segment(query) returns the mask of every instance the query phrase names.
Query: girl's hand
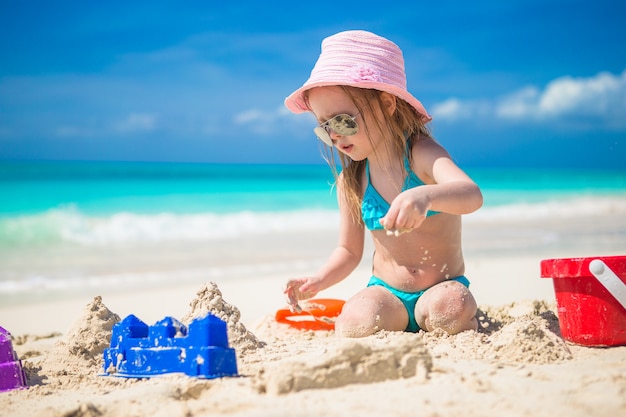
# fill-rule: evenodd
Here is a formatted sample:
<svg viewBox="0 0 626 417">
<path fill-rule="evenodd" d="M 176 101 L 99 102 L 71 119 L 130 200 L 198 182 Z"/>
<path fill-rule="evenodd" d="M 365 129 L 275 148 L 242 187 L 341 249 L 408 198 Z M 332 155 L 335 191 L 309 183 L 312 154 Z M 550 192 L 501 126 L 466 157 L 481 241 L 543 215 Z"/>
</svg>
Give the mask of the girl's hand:
<svg viewBox="0 0 626 417">
<path fill-rule="evenodd" d="M 387 230 L 387 234 L 398 236 L 403 233 L 410 231 L 419 227 L 426 218 L 431 205 L 430 200 L 426 194 L 415 188 L 400 193 L 392 202 L 389 210 L 385 216 L 380 219 L 380 223 Z"/>
<path fill-rule="evenodd" d="M 291 311 L 296 312 L 303 311 L 299 305 L 297 301 L 309 299 L 315 296 L 319 291 L 315 289 L 317 285 L 316 279 L 311 277 L 306 278 L 290 279 L 285 286 L 283 291 L 286 296 L 286 300 Z"/>
</svg>

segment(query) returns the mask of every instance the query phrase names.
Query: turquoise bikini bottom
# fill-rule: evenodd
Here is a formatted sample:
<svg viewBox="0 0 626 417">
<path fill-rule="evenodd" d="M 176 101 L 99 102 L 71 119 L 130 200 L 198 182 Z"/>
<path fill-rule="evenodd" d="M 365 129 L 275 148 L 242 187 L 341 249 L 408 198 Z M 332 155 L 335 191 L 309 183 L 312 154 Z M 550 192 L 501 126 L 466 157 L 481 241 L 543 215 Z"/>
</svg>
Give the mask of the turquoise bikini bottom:
<svg viewBox="0 0 626 417">
<path fill-rule="evenodd" d="M 416 292 L 405 292 L 392 287 L 377 277 L 372 276 L 369 281 L 367 286 L 381 286 L 387 289 L 399 299 L 404 305 L 407 311 L 409 318 L 409 322 L 405 331 L 416 332 L 420 329 L 415 317 L 415 307 L 418 300 L 429 288 Z M 470 282 L 465 276 L 460 276 L 458 277 L 449 279 L 449 281 L 456 281 L 469 288 Z"/>
</svg>

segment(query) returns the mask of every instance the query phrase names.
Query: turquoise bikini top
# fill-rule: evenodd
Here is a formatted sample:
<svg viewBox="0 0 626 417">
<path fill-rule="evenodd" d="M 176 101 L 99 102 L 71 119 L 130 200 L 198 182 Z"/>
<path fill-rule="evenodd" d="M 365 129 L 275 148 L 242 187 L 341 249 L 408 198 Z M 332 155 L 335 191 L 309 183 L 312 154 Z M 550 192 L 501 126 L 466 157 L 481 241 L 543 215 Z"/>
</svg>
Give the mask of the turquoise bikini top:
<svg viewBox="0 0 626 417">
<path fill-rule="evenodd" d="M 361 209 L 362 218 L 365 225 L 369 230 L 379 230 L 384 229 L 379 220 L 385 216 L 391 206 L 378 192 L 371 184 L 370 179 L 369 163 L 366 160 L 366 170 L 367 186 L 363 197 Z M 405 179 L 402 191 L 426 184 L 411 170 L 409 159 L 405 156 L 404 164 L 408 174 Z M 440 213 L 438 211 L 427 211 L 427 217 Z"/>
</svg>

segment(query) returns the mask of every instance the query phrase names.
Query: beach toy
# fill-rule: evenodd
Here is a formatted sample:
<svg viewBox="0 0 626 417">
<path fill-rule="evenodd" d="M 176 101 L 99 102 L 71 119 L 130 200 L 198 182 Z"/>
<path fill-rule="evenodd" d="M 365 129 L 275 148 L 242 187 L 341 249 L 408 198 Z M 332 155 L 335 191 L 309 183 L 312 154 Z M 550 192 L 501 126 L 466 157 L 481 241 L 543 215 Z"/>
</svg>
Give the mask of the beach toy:
<svg viewBox="0 0 626 417">
<path fill-rule="evenodd" d="M 171 373 L 183 373 L 189 376 L 208 379 L 238 375 L 237 370 L 235 349 L 229 348 L 226 323 L 217 317 L 210 314 L 192 321 L 187 327 L 173 317 L 167 317 L 151 326 L 149 326 L 132 314 L 113 326 L 110 348 L 104 349 L 104 375 L 144 378 Z"/>
<path fill-rule="evenodd" d="M 557 311 L 563 338 L 577 344 L 589 346 L 607 346 L 626 345 L 626 256 L 550 259 L 541 261 L 541 277 L 552 278 L 556 297 Z"/>
<path fill-rule="evenodd" d="M 27 388 L 25 373 L 24 373 L 21 362 L 13 348 L 10 333 L 5 329 L 0 326 L 0 392 L 16 389 Z"/>
<path fill-rule="evenodd" d="M 345 301 L 334 299 L 312 299 L 304 302 L 302 306 L 302 311 L 298 312 L 293 312 L 288 309 L 281 309 L 276 312 L 275 319 L 277 322 L 287 324 L 295 328 L 305 330 L 333 330 L 335 326 L 334 323 L 336 318 L 341 312 Z"/>
</svg>

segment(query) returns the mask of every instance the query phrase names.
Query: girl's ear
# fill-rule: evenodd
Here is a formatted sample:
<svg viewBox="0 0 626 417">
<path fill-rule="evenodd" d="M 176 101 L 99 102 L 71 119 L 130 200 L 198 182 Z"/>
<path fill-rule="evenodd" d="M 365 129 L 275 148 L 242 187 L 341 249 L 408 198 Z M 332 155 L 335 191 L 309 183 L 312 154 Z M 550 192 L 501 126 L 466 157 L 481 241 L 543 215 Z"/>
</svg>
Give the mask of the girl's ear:
<svg viewBox="0 0 626 417">
<path fill-rule="evenodd" d="M 381 92 L 380 95 L 380 99 L 383 106 L 383 110 L 388 116 L 392 116 L 394 113 L 396 109 L 397 104 L 396 99 L 397 99 L 395 95 L 385 92 Z"/>
</svg>

